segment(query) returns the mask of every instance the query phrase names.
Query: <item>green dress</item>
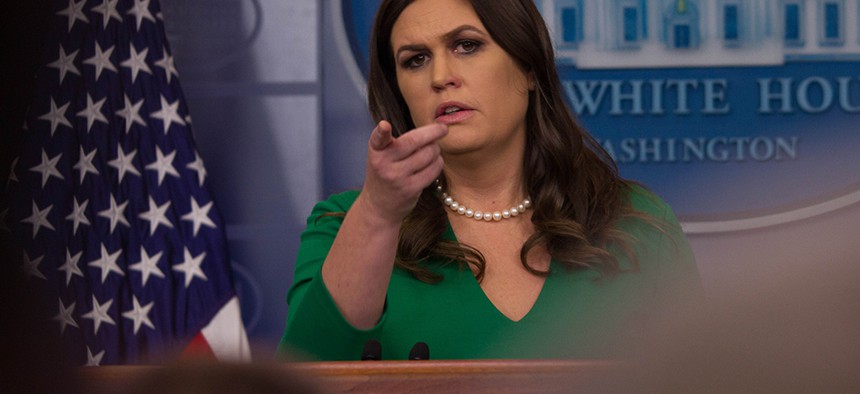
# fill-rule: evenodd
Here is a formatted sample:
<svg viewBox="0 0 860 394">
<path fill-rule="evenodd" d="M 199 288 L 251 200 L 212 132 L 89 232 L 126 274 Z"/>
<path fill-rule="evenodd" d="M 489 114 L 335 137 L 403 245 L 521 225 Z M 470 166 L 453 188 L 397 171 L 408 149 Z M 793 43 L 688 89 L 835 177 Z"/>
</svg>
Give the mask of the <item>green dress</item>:
<svg viewBox="0 0 860 394">
<path fill-rule="evenodd" d="M 356 190 L 337 194 L 315 206 L 302 236 L 296 264 L 294 282 L 287 295 L 289 309 L 285 333 L 279 347 L 280 354 L 291 359 L 322 360 L 358 360 L 366 340 L 375 339 L 381 343 L 383 360 L 406 359 L 414 344 L 421 341 L 429 345 L 431 359 L 524 358 L 611 358 L 640 339 L 649 320 L 661 307 L 699 295 L 700 284 L 692 252 L 670 208 L 657 197 L 635 185 L 628 194 L 628 202 L 639 212 L 655 217 L 664 223 L 662 230 L 636 219 L 625 219 L 616 226 L 631 236 L 631 244 L 640 266 L 638 272 L 623 272 L 608 279 L 600 279 L 596 272 L 586 269 L 568 269 L 555 260 L 551 261 L 551 273 L 533 307 L 520 321 L 511 321 L 492 304 L 469 269 L 461 269 L 458 264 L 429 261 L 427 266 L 445 278 L 437 284 L 422 283 L 403 270 L 395 268 L 387 293 L 383 315 L 376 326 L 367 330 L 356 329 L 347 322 L 339 311 L 321 278 L 321 267 L 342 222 L 340 217 L 319 217 L 326 212 L 347 212 L 359 194 Z M 624 268 L 631 264 L 625 254 L 610 248 Z M 454 240 L 455 236 L 449 225 L 443 237 Z"/>
</svg>

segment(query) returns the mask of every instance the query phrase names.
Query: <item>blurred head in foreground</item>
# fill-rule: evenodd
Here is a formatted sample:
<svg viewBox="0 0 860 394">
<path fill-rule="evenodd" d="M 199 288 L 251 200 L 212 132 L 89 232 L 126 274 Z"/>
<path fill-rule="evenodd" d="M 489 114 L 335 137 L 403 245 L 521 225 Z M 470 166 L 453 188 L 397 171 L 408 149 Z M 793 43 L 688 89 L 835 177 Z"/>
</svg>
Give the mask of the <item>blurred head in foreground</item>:
<svg viewBox="0 0 860 394">
<path fill-rule="evenodd" d="M 837 267 L 807 267 L 803 270 L 784 269 L 780 275 L 769 274 L 760 278 L 755 286 L 746 285 L 712 297 L 692 311 L 673 311 L 654 326 L 650 338 L 639 347 L 625 366 L 611 372 L 608 379 L 599 383 L 596 389 L 602 392 L 826 392 L 860 392 L 860 270 L 854 264 Z"/>
</svg>

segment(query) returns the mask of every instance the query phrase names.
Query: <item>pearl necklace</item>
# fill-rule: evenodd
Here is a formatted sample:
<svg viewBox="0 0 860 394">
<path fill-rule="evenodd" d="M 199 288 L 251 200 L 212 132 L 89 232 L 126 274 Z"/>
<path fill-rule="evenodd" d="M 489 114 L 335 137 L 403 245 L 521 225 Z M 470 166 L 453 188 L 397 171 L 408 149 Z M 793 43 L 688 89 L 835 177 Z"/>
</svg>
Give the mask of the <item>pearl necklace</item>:
<svg viewBox="0 0 860 394">
<path fill-rule="evenodd" d="M 531 206 L 530 198 L 526 198 L 519 204 L 511 208 L 500 211 L 489 212 L 475 211 L 464 206 L 455 200 L 445 192 L 437 179 L 436 190 L 440 195 L 444 204 L 453 211 L 461 215 L 480 221 L 499 221 L 517 216 Z"/>
</svg>

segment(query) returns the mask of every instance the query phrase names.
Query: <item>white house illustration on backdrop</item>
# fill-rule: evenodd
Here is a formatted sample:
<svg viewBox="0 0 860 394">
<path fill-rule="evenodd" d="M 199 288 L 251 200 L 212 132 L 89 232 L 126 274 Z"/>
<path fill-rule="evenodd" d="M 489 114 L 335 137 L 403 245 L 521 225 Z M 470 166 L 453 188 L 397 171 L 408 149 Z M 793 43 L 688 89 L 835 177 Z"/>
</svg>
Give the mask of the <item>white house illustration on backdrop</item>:
<svg viewBox="0 0 860 394">
<path fill-rule="evenodd" d="M 780 65 L 788 61 L 860 61 L 860 0 L 534 0 L 551 29 L 559 64 L 572 64 L 584 69 L 617 68 L 640 68 Z"/>
</svg>

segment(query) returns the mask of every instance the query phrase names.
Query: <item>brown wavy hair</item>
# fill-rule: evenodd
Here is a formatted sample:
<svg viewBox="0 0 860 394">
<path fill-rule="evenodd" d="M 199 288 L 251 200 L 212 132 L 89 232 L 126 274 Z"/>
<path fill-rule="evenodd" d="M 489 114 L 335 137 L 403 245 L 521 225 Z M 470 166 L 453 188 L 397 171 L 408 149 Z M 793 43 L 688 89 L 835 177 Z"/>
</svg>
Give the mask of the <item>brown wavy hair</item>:
<svg viewBox="0 0 860 394">
<path fill-rule="evenodd" d="M 594 269 L 603 277 L 610 276 L 622 270 L 616 258 L 606 250 L 609 244 L 615 243 L 631 257 L 632 270 L 638 270 L 638 264 L 626 246 L 628 242 L 623 234 L 613 229 L 613 222 L 623 216 L 638 216 L 622 200 L 629 183 L 620 177 L 615 163 L 603 148 L 575 120 L 563 99 L 556 69 L 552 42 L 542 17 L 532 0 L 470 0 L 471 4 L 492 38 L 527 72 L 534 77 L 535 89 L 530 94 L 526 120 L 527 134 L 523 166 L 526 190 L 533 200 L 532 221 L 536 232 L 522 245 L 520 256 L 524 268 L 535 275 L 547 276 L 550 272 L 534 269 L 525 258 L 532 248 L 543 244 L 554 259 L 568 267 Z M 421 280 L 433 284 L 442 278 L 421 264 L 432 256 L 476 267 L 478 281 L 483 277 L 486 262 L 480 251 L 467 245 L 440 239 L 447 226 L 447 215 L 432 185 L 423 191 L 415 208 L 405 219 L 401 228 L 395 265 L 408 271 Z M 376 15 L 371 38 L 368 98 L 370 112 L 375 121 L 388 120 L 397 134 L 415 128 L 407 105 L 399 89 L 391 44 L 392 27 L 401 13 L 414 0 L 383 0 Z"/>
</svg>

